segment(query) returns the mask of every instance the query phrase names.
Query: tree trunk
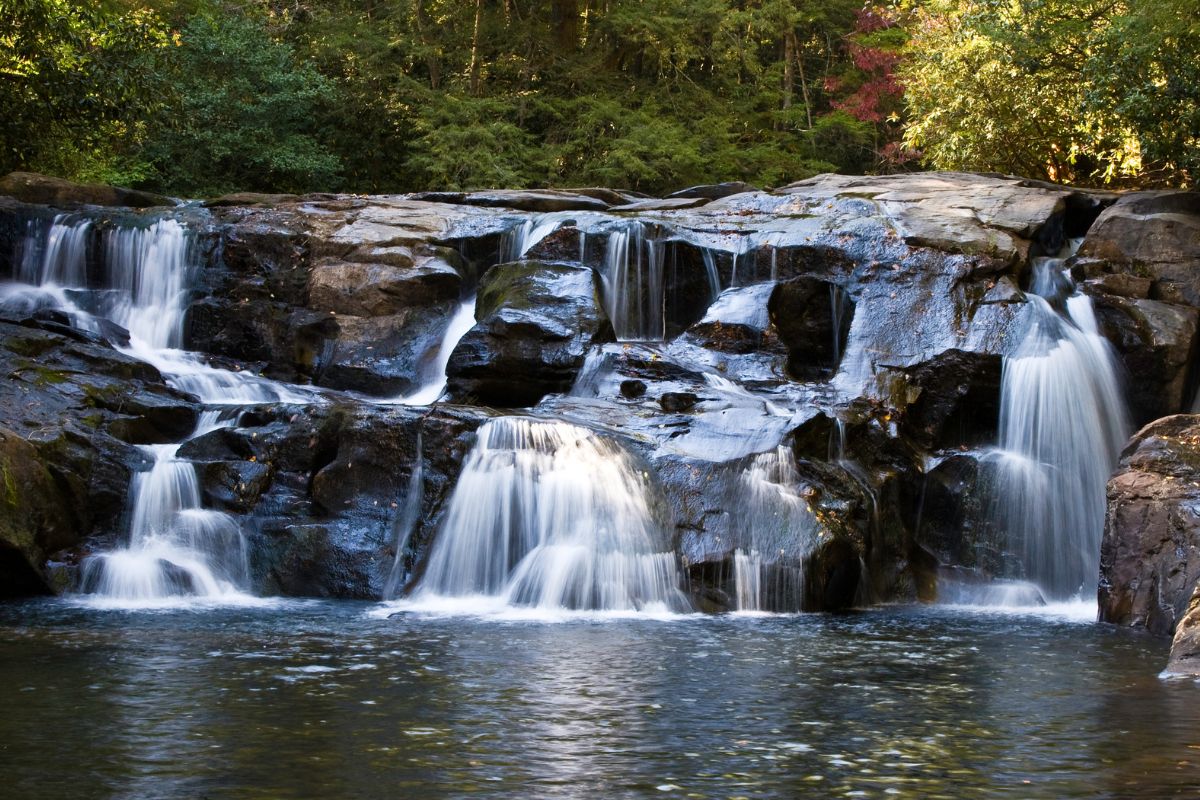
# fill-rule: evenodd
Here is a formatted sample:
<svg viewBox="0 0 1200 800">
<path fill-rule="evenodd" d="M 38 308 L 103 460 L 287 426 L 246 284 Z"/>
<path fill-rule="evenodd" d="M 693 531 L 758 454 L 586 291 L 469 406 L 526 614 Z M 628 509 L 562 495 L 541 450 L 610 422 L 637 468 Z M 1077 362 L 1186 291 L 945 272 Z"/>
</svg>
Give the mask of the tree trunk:
<svg viewBox="0 0 1200 800">
<path fill-rule="evenodd" d="M 791 47 L 794 59 L 799 72 L 800 83 L 805 109 L 808 130 L 811 130 L 813 126 L 811 99 L 809 91 L 808 84 L 804 70 L 803 57 L 803 53 L 796 40 L 794 32 L 790 32 L 789 37 L 792 43 Z"/>
<path fill-rule="evenodd" d="M 427 34 L 427 21 L 425 17 L 424 0 L 415 0 L 415 24 L 420 41 L 426 49 L 426 63 L 429 74 L 430 86 L 435 91 L 439 89 L 441 80 L 440 65 L 435 49 Z"/>
<path fill-rule="evenodd" d="M 480 45 L 483 5 L 483 0 L 476 0 L 475 18 L 472 38 L 469 83 L 469 90 L 472 95 L 478 96 L 480 92 L 480 73 L 481 67 L 480 60 Z"/>
<path fill-rule="evenodd" d="M 568 54 L 574 52 L 579 42 L 579 29 L 580 17 L 578 0 L 553 0 L 551 17 L 556 33 L 556 47 L 559 54 Z"/>
</svg>

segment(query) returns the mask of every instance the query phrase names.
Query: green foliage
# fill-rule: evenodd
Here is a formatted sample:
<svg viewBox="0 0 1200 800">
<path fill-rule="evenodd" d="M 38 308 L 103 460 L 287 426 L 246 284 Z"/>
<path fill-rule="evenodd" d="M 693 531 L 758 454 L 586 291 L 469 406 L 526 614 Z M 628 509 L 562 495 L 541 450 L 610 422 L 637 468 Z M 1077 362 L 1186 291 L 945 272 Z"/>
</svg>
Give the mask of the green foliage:
<svg viewBox="0 0 1200 800">
<path fill-rule="evenodd" d="M 156 106 L 162 81 L 153 66 L 156 54 L 169 44 L 169 33 L 153 13 L 142 8 L 122 14 L 99 3 L 76 3 L 65 0 L 0 0 L 0 171 L 22 168 L 100 179 L 138 172 L 137 159 L 131 155 L 141 121 Z"/>
<path fill-rule="evenodd" d="M 929 165 L 941 168 L 995 170 L 1081 183 L 1142 183 L 1155 180 L 1187 185 L 1196 179 L 1198 103 L 1200 96 L 1200 40 L 1194 19 L 1183 13 L 1188 0 L 1119 2 L 1108 0 L 1027 0 L 1020 2 L 938 0 L 924 4 L 903 77 L 910 123 L 906 135 L 907 144 L 922 149 Z"/>
<path fill-rule="evenodd" d="M 152 120 L 143 154 L 156 172 L 156 184 L 176 193 L 211 194 L 234 190 L 289 191 L 333 188 L 339 165 L 337 157 L 318 140 L 314 122 L 322 105 L 333 101 L 334 85 L 310 65 L 295 61 L 291 48 L 270 38 L 263 26 L 253 18 L 196 16 L 181 33 L 180 44 L 164 60 L 164 69 L 170 76 L 175 99 Z"/>
<path fill-rule="evenodd" d="M 823 172 L 908 168 L 914 153 L 899 142 L 922 149 L 927 166 L 1012 172 L 1060 180 L 1194 184 L 1200 165 L 1200 34 L 1192 0 L 611 0 L 524 0 L 518 3 L 490 0 L 113 0 L 0 0 L 0 170 L 25 168 L 182 194 L 336 189 L 363 192 L 602 184 L 659 192 L 694 183 L 734 179 L 775 186 Z"/>
</svg>

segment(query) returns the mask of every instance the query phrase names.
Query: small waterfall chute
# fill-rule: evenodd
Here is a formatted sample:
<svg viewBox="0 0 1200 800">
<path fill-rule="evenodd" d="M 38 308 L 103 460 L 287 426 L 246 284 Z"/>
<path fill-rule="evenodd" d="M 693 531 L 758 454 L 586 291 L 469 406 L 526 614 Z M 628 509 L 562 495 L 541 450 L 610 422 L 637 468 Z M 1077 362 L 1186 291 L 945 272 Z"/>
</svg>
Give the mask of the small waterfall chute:
<svg viewBox="0 0 1200 800">
<path fill-rule="evenodd" d="M 604 267 L 602 273 L 607 311 L 618 341 L 663 341 L 666 336 L 664 246 L 654 238 L 652 230 L 639 221 L 632 221 L 609 232 L 606 246 Z"/>
<path fill-rule="evenodd" d="M 744 546 L 734 552 L 734 592 L 737 611 L 799 611 L 803 604 L 805 563 L 818 543 L 819 524 L 807 501 L 798 491 L 799 476 L 794 455 L 788 447 L 780 446 L 775 449 L 755 456 L 741 476 L 738 494 L 742 501 L 738 511 L 739 527 L 743 532 Z"/>
<path fill-rule="evenodd" d="M 202 507 L 200 486 L 194 465 L 178 457 L 179 444 L 140 446 L 152 459 L 152 468 L 135 476 L 132 488 L 133 503 L 128 546 L 94 556 L 84 563 L 82 589 L 108 602 L 123 605 L 154 605 L 182 598 L 202 598 L 212 601 L 244 601 L 248 598 L 249 572 L 247 546 L 241 529 L 230 515 Z M 223 425 L 217 422 L 217 412 L 206 412 L 193 435 L 200 435 Z"/>
<path fill-rule="evenodd" d="M 995 516 L 1012 546 L 1021 554 L 1024 577 L 1038 586 L 1050 601 L 1093 597 L 1099 576 L 1099 555 L 1106 505 L 1106 485 L 1128 433 L 1127 415 L 1114 352 L 1098 328 L 1090 298 L 1077 292 L 1063 265 L 1074 249 L 1069 246 L 1059 258 L 1036 260 L 1029 298 L 1029 328 L 1014 353 L 1003 360 L 999 448 L 991 457 L 996 467 Z"/>
<path fill-rule="evenodd" d="M 654 516 L 645 474 L 638 469 L 631 455 L 616 443 L 587 429 L 560 422 L 508 417 L 491 420 L 480 429 L 475 446 L 464 465 L 413 599 L 419 603 L 436 602 L 438 598 L 480 598 L 479 607 L 520 606 L 549 611 L 677 612 L 687 610 L 674 554 L 665 545 L 665 526 Z"/>
</svg>

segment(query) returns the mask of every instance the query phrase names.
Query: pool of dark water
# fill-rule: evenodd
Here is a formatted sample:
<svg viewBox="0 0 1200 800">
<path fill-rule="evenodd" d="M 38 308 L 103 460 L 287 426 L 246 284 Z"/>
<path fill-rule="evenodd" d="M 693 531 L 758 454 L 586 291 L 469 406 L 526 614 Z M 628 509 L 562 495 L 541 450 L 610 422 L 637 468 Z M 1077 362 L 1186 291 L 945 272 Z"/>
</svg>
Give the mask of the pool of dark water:
<svg viewBox="0 0 1200 800">
<path fill-rule="evenodd" d="M 1143 798 L 1200 796 L 1200 685 L 1159 679 L 1168 644 L 1141 634 L 1047 614 L 986 613 L 940 608 L 892 608 L 842 615 L 688 617 L 668 620 L 580 618 L 552 621 L 380 613 L 380 606 L 341 602 L 288 602 L 258 607 L 144 611 L 103 610 L 49 600 L 0 606 L 0 794 L 6 798 L 287 798 L 594 797 Z"/>
</svg>

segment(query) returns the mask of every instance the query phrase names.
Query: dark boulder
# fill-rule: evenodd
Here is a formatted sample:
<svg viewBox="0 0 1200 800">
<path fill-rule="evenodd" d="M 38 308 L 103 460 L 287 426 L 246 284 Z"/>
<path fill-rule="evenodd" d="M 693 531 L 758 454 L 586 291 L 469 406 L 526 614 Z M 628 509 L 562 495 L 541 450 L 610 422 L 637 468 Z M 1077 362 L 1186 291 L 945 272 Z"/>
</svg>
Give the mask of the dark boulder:
<svg viewBox="0 0 1200 800">
<path fill-rule="evenodd" d="M 1200 676 L 1200 583 L 1193 592 L 1185 614 L 1178 624 L 1173 640 L 1165 673 L 1172 676 Z"/>
<path fill-rule="evenodd" d="M 1128 400 L 1135 423 L 1144 424 L 1154 419 L 1189 410 L 1195 393 L 1192 367 L 1197 357 L 1197 322 L 1200 312 L 1188 306 L 1108 294 L 1095 295 L 1096 316 L 1102 331 L 1115 348 L 1130 380 L 1128 387 Z"/>
<path fill-rule="evenodd" d="M 534 262 L 518 262 L 494 267 L 481 279 L 476 311 L 477 325 L 462 338 L 451 357 L 447 370 L 450 394 L 457 398 L 471 398 L 483 404 L 505 407 L 531 406 L 548 393 L 566 391 L 576 379 L 590 345 L 612 335 L 599 303 L 593 270 L 582 267 Z"/>
<path fill-rule="evenodd" d="M 855 309 L 854 303 L 844 289 L 834 283 L 812 277 L 800 277 L 778 284 L 772 293 L 768 305 L 770 319 L 789 355 L 787 367 L 790 375 L 799 380 L 810 380 L 831 375 L 836 371 L 846 344 Z"/>
</svg>

